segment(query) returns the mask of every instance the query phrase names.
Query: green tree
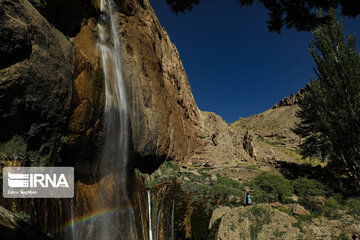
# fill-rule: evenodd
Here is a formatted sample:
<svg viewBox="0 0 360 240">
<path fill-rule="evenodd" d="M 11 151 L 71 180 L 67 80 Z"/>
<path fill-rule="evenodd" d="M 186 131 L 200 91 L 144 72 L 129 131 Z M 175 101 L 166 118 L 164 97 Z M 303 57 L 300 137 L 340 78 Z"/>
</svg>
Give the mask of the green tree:
<svg viewBox="0 0 360 240">
<path fill-rule="evenodd" d="M 315 39 L 310 45 L 309 50 L 317 65 L 317 69 L 315 69 L 316 79 L 311 81 L 310 86 L 310 90 L 306 92 L 297 115 L 301 120 L 294 131 L 298 136 L 306 138 L 301 147 L 303 157 L 322 156 L 323 160 L 328 159 L 330 165 L 336 166 L 338 170 L 350 171 L 356 180 L 357 191 L 360 189 L 360 56 L 355 47 L 356 41 L 355 35 L 347 37 L 347 42 L 344 37 L 342 21 L 336 22 L 336 10 L 330 10 L 331 21 L 330 24 L 322 25 L 312 32 Z"/>
</svg>

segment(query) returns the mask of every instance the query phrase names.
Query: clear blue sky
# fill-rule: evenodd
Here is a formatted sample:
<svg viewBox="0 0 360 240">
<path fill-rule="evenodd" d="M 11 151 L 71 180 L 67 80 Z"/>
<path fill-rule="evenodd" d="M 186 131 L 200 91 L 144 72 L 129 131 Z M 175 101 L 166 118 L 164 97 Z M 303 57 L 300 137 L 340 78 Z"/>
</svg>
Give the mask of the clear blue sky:
<svg viewBox="0 0 360 240">
<path fill-rule="evenodd" d="M 262 112 L 270 108 L 281 99 L 295 93 L 309 82 L 310 77 L 314 77 L 314 70 L 315 64 L 308 51 L 308 44 L 312 37 L 311 33 L 285 29 L 279 34 L 269 32 L 266 25 L 267 11 L 260 5 L 244 8 L 240 8 L 237 0 L 202 0 L 199 6 L 192 11 L 184 14 L 174 15 L 164 0 L 150 0 L 155 12 L 161 23 L 178 49 L 190 82 L 191 88 L 198 106 L 203 111 L 211 111 L 220 115 L 228 122 L 232 122 L 241 117 L 245 117 Z M 346 18 L 344 22 L 344 30 L 346 34 L 360 33 L 360 17 L 355 20 Z M 358 40 L 358 50 L 360 45 Z M 360 38 L 360 34 L 356 35 Z"/>
</svg>

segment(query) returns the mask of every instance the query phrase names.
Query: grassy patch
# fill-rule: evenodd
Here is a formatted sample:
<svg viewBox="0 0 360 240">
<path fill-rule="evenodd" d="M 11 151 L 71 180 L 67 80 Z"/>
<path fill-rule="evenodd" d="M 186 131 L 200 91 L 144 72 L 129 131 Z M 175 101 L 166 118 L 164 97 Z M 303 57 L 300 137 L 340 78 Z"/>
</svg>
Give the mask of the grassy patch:
<svg viewBox="0 0 360 240">
<path fill-rule="evenodd" d="M 257 166 L 253 165 L 248 165 L 250 166 L 245 166 L 245 169 L 252 170 L 259 170 L 261 169 Z"/>
</svg>

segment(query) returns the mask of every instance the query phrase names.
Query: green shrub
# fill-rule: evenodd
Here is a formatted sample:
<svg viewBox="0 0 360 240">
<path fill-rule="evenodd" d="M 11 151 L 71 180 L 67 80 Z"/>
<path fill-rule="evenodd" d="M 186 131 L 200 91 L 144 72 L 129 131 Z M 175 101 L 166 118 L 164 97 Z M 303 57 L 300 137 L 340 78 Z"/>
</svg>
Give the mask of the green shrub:
<svg viewBox="0 0 360 240">
<path fill-rule="evenodd" d="M 325 217 L 332 218 L 338 218 L 340 217 L 339 214 L 336 214 L 336 209 L 337 211 L 340 207 L 339 203 L 333 198 L 331 196 L 327 201 L 325 206 L 324 206 L 322 210 Z"/>
<path fill-rule="evenodd" d="M 21 136 L 15 135 L 9 141 L 2 143 L 0 143 L 0 160 L 3 161 L 18 161 L 22 163 L 22 165 L 39 166 L 47 166 L 50 164 L 49 155 L 42 155 L 37 151 L 28 151 L 27 149 L 27 145 L 25 141 Z"/>
<path fill-rule="evenodd" d="M 349 209 L 349 213 L 355 215 L 360 216 L 360 198 L 351 198 L 347 201 L 347 205 Z"/>
<path fill-rule="evenodd" d="M 165 175 L 177 176 L 178 175 L 180 171 L 179 172 L 179 167 L 172 161 L 165 161 L 161 166 L 162 173 Z"/>
<path fill-rule="evenodd" d="M 218 174 L 216 175 L 217 177 L 217 181 L 220 185 L 221 184 L 231 187 L 238 189 L 242 189 L 241 188 L 243 185 L 239 182 L 238 181 L 223 177 Z"/>
<path fill-rule="evenodd" d="M 283 176 L 266 172 L 264 172 L 255 177 L 255 178 L 252 183 L 255 189 L 261 190 L 259 192 L 255 194 L 258 199 L 267 202 L 274 200 L 279 200 L 277 201 L 283 202 L 294 193 L 291 185 L 289 181 L 283 177 Z"/>
<path fill-rule="evenodd" d="M 2 143 L 0 145 L 0 160 L 5 161 L 18 161 L 25 162 L 27 158 L 27 147 L 26 143 L 23 139 L 22 137 L 15 135 L 8 142 Z"/>
<path fill-rule="evenodd" d="M 301 178 L 297 178 L 293 183 L 294 191 L 296 195 L 300 197 L 315 196 L 325 196 L 326 194 L 325 186 L 323 184 L 316 180 L 303 178 L 299 177 Z"/>
<path fill-rule="evenodd" d="M 299 203 L 301 205 L 307 209 L 309 211 L 316 217 L 318 217 L 322 215 L 323 211 L 322 207 L 317 204 L 317 203 L 306 198 L 300 198 Z"/>
</svg>

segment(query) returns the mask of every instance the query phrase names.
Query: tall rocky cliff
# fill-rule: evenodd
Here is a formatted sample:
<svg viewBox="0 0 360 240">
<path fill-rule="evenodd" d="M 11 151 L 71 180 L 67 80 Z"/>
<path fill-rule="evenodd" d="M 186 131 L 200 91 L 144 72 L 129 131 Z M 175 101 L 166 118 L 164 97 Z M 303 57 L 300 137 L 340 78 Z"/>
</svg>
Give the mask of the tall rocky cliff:
<svg viewBox="0 0 360 240">
<path fill-rule="evenodd" d="M 100 1 L 74 0 L 1 0 L 0 8 L 0 143 L 8 142 L 15 135 L 21 136 L 26 142 L 28 151 L 34 151 L 50 158 L 49 164 L 57 165 L 74 166 L 76 178 L 74 205 L 74 217 L 81 217 L 94 211 L 98 196 L 99 181 L 109 181 L 107 186 L 111 187 L 115 179 L 98 179 L 99 155 L 103 141 L 104 81 L 100 52 L 98 46 L 98 22 L 101 18 Z M 132 165 L 148 172 L 155 170 L 166 158 L 181 162 L 199 146 L 202 117 L 193 97 L 189 83 L 177 49 L 161 26 L 148 0 L 121 0 L 115 1 L 117 20 L 116 26 L 122 45 L 122 63 L 130 111 L 132 139 Z M 43 230 L 59 237 L 59 232 L 62 225 L 69 221 L 69 201 L 52 199 L 26 200 L 12 200 L 0 198 L 0 204 L 14 212 L 21 210 L 29 214 L 31 222 L 37 222 Z"/>
<path fill-rule="evenodd" d="M 79 0 L 71 1 L 31 1 L 37 9 L 26 0 L 1 1 L 1 20 L 0 29 L 1 35 L 0 94 L 0 108 L 1 142 L 7 141 L 14 135 L 23 135 L 35 150 L 45 144 L 49 149 L 59 142 L 54 136 L 67 138 L 67 143 L 62 145 L 61 158 L 67 164 L 75 160 L 86 161 L 93 160 L 101 144 L 102 116 L 104 105 L 104 85 L 100 54 L 97 46 L 98 40 L 97 22 L 100 16 L 99 1 L 92 2 Z M 201 116 L 193 97 L 187 77 L 178 52 L 166 32 L 161 26 L 148 0 L 137 1 L 116 1 L 118 20 L 117 26 L 122 44 L 123 66 L 131 112 L 132 142 L 137 166 L 149 168 L 154 163 L 170 158 L 180 161 L 192 152 L 198 141 L 197 135 Z"/>
<path fill-rule="evenodd" d="M 137 166 L 146 169 L 152 169 L 151 165 L 162 160 L 169 158 L 181 161 L 184 157 L 192 152 L 198 141 L 197 133 L 199 129 L 199 123 L 201 116 L 192 94 L 188 80 L 177 49 L 171 42 L 166 32 L 161 26 L 149 2 L 145 1 L 119 1 L 117 16 L 119 20 L 117 27 L 122 45 L 123 69 L 131 112 L 132 141 Z M 77 36 L 73 38 L 75 53 L 75 75 L 74 86 L 75 92 L 73 101 L 74 109 L 69 125 L 69 140 L 75 147 L 71 154 L 79 149 L 85 149 L 89 142 L 93 143 L 97 135 L 101 135 L 101 112 L 104 100 L 103 92 L 103 83 L 99 52 L 96 46 L 97 42 L 97 18 L 90 18 L 84 24 Z M 95 3 L 95 7 L 99 4 Z"/>
</svg>

